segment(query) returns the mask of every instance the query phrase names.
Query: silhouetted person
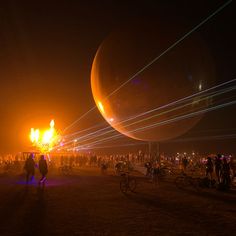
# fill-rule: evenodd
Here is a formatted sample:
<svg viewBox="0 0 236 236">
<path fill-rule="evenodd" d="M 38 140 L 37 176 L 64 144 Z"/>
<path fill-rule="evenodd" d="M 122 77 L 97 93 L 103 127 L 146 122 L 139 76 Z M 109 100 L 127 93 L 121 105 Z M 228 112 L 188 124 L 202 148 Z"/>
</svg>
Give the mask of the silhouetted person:
<svg viewBox="0 0 236 236">
<path fill-rule="evenodd" d="M 230 187 L 230 181 L 231 183 L 230 174 L 230 167 L 229 163 L 228 163 L 226 158 L 224 156 L 223 160 L 222 169 L 221 177 L 222 175 L 222 182 L 225 187 L 228 188 Z"/>
<path fill-rule="evenodd" d="M 46 178 L 46 176 L 48 172 L 48 168 L 47 163 L 45 159 L 44 155 L 42 155 L 40 156 L 39 165 L 39 170 L 42 176 L 40 180 L 39 179 L 39 184 L 43 183 L 44 185 Z"/>
<path fill-rule="evenodd" d="M 153 181 L 155 185 L 158 185 L 158 180 L 160 172 L 160 165 L 157 160 L 153 165 Z"/>
<path fill-rule="evenodd" d="M 230 164 L 229 162 L 230 166 L 230 167 L 232 171 L 232 177 L 235 178 L 236 176 L 236 157 L 234 156 L 232 156 L 230 160 Z"/>
<path fill-rule="evenodd" d="M 221 155 L 219 153 L 215 158 L 215 164 L 214 162 L 215 166 L 215 173 L 217 178 L 218 184 L 220 181 L 220 174 L 222 167 Z"/>
<path fill-rule="evenodd" d="M 146 162 L 145 164 L 146 172 L 146 176 L 150 177 L 151 175 L 152 168 L 152 164 L 150 162 Z"/>
<path fill-rule="evenodd" d="M 26 172 L 26 181 L 28 184 L 29 180 L 32 181 L 34 177 L 35 172 L 35 168 L 34 155 L 32 152 L 26 160 L 25 163 L 24 168 Z"/>
<path fill-rule="evenodd" d="M 210 180 L 212 180 L 213 166 L 213 165 L 212 161 L 210 157 L 207 157 L 206 168 L 206 176 L 207 178 L 210 174 Z"/>
<path fill-rule="evenodd" d="M 184 156 L 182 160 L 182 165 L 184 173 L 185 172 L 187 168 L 188 164 L 188 160 L 186 156 Z"/>
</svg>

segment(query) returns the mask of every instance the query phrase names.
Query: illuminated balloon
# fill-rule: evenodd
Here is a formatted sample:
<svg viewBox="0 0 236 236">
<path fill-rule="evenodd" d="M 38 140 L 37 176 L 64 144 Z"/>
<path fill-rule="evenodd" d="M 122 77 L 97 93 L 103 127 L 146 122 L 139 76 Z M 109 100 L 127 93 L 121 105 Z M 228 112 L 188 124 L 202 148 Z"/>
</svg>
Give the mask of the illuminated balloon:
<svg viewBox="0 0 236 236">
<path fill-rule="evenodd" d="M 147 65 L 155 58 L 160 55 L 188 31 L 180 24 L 173 25 L 149 22 L 143 22 L 139 21 L 128 25 L 112 34 L 100 45 L 93 62 L 91 74 L 91 84 L 93 96 L 97 106 L 103 116 L 112 127 L 123 134 L 135 139 L 151 141 L 160 141 L 174 138 L 183 134 L 193 127 L 200 120 L 201 115 L 183 118 L 188 114 L 198 111 L 208 106 L 209 99 L 196 96 L 183 103 L 167 105 L 176 101 L 204 90 L 214 85 L 214 69 L 210 55 L 204 42 L 195 32 L 164 54 L 152 64 L 136 76 L 134 75 Z M 124 85 L 123 84 L 133 76 L 133 79 Z"/>
</svg>

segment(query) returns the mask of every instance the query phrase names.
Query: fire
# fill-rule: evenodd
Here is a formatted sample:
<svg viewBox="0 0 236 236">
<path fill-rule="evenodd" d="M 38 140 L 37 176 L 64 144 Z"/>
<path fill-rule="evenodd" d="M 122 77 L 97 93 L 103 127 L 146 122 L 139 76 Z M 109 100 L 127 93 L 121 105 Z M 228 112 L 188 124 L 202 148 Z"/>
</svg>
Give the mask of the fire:
<svg viewBox="0 0 236 236">
<path fill-rule="evenodd" d="M 32 143 L 37 142 L 38 142 L 39 138 L 39 129 L 36 129 L 36 130 L 33 128 L 31 128 L 30 139 Z"/>
<path fill-rule="evenodd" d="M 45 132 L 40 132 L 39 129 L 37 129 L 31 128 L 30 137 L 30 139 L 33 145 L 34 146 L 42 152 L 50 152 L 53 148 L 56 144 L 57 145 L 60 140 L 60 136 L 58 132 L 55 128 L 55 124 L 54 120 L 51 120 L 49 129 L 44 131 Z"/>
<path fill-rule="evenodd" d="M 51 129 L 53 129 L 55 124 L 54 120 L 51 120 L 50 125 Z"/>
</svg>

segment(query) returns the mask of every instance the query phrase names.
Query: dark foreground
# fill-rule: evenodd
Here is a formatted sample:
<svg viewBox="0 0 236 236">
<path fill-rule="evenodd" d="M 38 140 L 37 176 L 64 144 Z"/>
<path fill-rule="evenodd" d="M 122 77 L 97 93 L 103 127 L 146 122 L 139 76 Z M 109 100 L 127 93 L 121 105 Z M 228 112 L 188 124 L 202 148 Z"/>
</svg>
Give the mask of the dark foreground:
<svg viewBox="0 0 236 236">
<path fill-rule="evenodd" d="M 24 236 L 45 235 L 120 235 L 232 235 L 236 235 L 236 193 L 233 191 L 227 193 L 219 192 L 216 190 L 205 190 L 201 192 L 197 192 L 193 190 L 179 190 L 172 182 L 161 182 L 158 188 L 140 178 L 136 193 L 122 194 L 119 189 L 119 177 L 112 175 L 102 176 L 98 169 L 83 169 L 70 176 L 61 176 L 55 173 L 48 176 L 48 180 L 45 189 L 38 188 L 36 183 L 26 186 L 23 181 L 22 176 L 17 176 L 13 177 L 5 176 L 0 176 L 0 235 L 20 235 Z"/>
</svg>

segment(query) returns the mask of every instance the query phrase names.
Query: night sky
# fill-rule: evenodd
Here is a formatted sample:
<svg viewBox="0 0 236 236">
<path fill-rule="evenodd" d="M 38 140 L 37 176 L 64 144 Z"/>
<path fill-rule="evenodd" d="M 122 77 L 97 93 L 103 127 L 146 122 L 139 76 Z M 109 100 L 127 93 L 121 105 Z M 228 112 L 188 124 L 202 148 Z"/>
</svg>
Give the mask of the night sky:
<svg viewBox="0 0 236 236">
<path fill-rule="evenodd" d="M 40 128 L 47 127 L 51 119 L 55 119 L 57 128 L 62 130 L 95 105 L 91 92 L 90 75 L 93 59 L 99 46 L 110 33 L 130 21 L 160 14 L 168 19 L 173 19 L 180 16 L 185 19 L 188 24 L 193 27 L 227 1 L 167 1 L 120 1 L 94 1 L 62 1 L 27 1 L 7 0 L 0 3 L 0 85 L 0 153 L 23 151 L 29 150 L 30 146 L 28 135 L 31 127 Z M 200 28 L 198 32 L 205 41 L 211 53 L 216 69 L 216 81 L 221 82 L 227 81 L 235 78 L 236 61 L 235 57 L 236 27 L 236 19 L 233 2 L 221 12 Z M 208 115 L 192 130 L 185 137 L 189 137 L 200 134 L 205 135 L 232 134 L 236 132 L 236 107 L 232 106 L 221 110 L 219 110 Z M 213 141 L 206 145 L 198 144 L 209 151 L 215 147 L 222 145 L 222 149 L 233 151 L 236 147 L 235 140 Z M 74 131 L 88 127 L 88 125 L 103 121 L 99 112 L 95 111 L 77 125 L 73 130 Z M 216 129 L 221 129 L 223 133 L 214 133 Z"/>
</svg>

